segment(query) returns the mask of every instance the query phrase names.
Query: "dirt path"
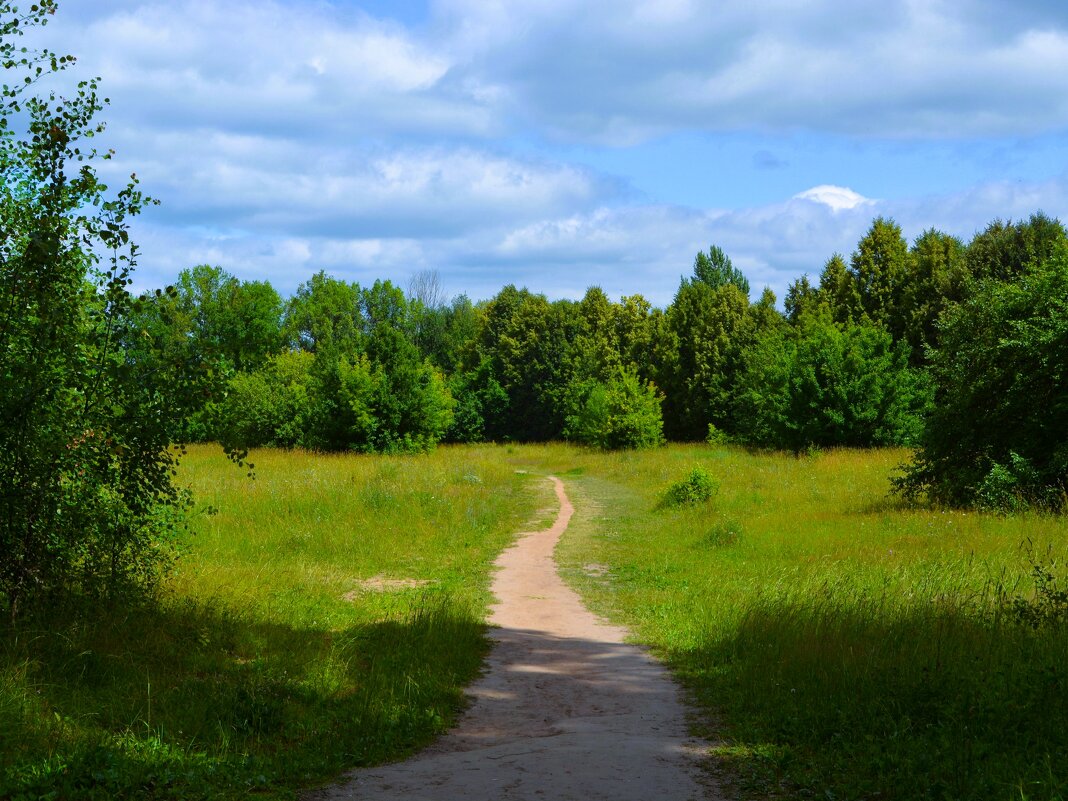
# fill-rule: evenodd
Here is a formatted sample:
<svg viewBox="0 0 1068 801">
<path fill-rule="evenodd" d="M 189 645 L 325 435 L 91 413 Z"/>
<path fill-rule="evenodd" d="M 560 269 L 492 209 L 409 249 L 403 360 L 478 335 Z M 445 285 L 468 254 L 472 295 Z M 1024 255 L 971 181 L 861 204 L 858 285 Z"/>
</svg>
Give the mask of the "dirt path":
<svg viewBox="0 0 1068 801">
<path fill-rule="evenodd" d="M 557 574 L 552 552 L 574 511 L 561 482 L 552 477 L 561 512 L 550 530 L 523 534 L 498 559 L 492 590 L 498 601 L 491 614 L 493 646 L 485 675 L 468 690 L 475 700 L 455 730 L 409 761 L 351 773 L 348 784 L 331 787 L 313 796 L 318 799 L 521 801 L 663 800 L 685 801 L 715 797 L 715 790 L 696 783 L 695 744 L 687 736 L 683 708 L 666 670 L 637 647 L 623 643 L 627 631 L 597 619 Z"/>
</svg>

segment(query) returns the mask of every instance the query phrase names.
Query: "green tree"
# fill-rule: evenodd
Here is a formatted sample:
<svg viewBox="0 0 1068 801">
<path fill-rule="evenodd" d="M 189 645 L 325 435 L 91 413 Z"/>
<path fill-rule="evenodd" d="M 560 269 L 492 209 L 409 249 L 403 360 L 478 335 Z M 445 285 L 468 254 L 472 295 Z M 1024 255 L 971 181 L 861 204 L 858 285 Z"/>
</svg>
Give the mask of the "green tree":
<svg viewBox="0 0 1068 801">
<path fill-rule="evenodd" d="M 1026 221 L 1017 222 L 996 220 L 974 237 L 967 247 L 966 256 L 968 274 L 975 283 L 989 279 L 1003 281 L 1015 279 L 1032 267 L 1046 262 L 1068 242 L 1068 236 L 1061 222 L 1038 211 Z"/>
<path fill-rule="evenodd" d="M 292 351 L 275 355 L 258 371 L 238 373 L 231 378 L 225 398 L 219 403 L 211 429 L 219 440 L 232 448 L 271 447 L 289 448 L 315 444 L 310 437 L 311 419 L 315 406 L 315 386 L 312 369 L 316 356 L 304 351 Z"/>
<path fill-rule="evenodd" d="M 788 285 L 786 295 L 784 299 L 784 309 L 789 322 L 796 323 L 801 314 L 812 309 L 818 303 L 819 295 L 817 288 L 812 286 L 806 273 Z"/>
<path fill-rule="evenodd" d="M 842 324 L 858 320 L 863 312 L 861 301 L 855 278 L 848 268 L 841 254 L 835 253 L 825 264 L 821 273 L 818 291 L 818 302 L 829 309 L 832 317 L 835 321 Z"/>
<path fill-rule="evenodd" d="M 295 294 L 289 299 L 284 312 L 283 333 L 290 346 L 316 353 L 325 351 L 332 354 L 359 351 L 361 336 L 366 327 L 361 309 L 363 298 L 358 284 L 345 282 L 331 277 L 321 270 L 299 286 Z"/>
<path fill-rule="evenodd" d="M 795 327 L 765 329 L 748 352 L 746 369 L 739 379 L 738 427 L 743 439 L 754 444 L 800 451 L 812 446 L 866 446 L 909 443 L 918 436 L 921 413 L 927 397 L 922 375 L 908 367 L 906 346 L 894 343 L 887 331 L 870 323 L 835 323 L 828 308 L 824 307 L 802 315 Z"/>
<path fill-rule="evenodd" d="M 744 354 L 753 336 L 754 323 L 746 296 L 732 283 L 713 288 L 704 282 L 683 282 L 665 317 L 666 342 L 674 351 L 663 355 L 657 385 L 665 392 L 664 415 L 666 432 L 671 439 L 696 440 L 705 439 L 710 423 L 727 432 L 733 429 L 732 415 L 735 404 L 736 380 L 744 364 Z"/>
<path fill-rule="evenodd" d="M 736 286 L 747 298 L 751 289 L 748 280 L 741 271 L 734 267 L 731 260 L 719 246 L 711 245 L 707 254 L 699 251 L 695 259 L 693 267 L 693 280 L 705 284 L 714 289 L 730 284 Z"/>
<path fill-rule="evenodd" d="M 184 419 L 216 388 L 207 364 L 169 361 L 150 334 L 138 327 L 141 302 L 127 292 L 138 251 L 129 239 L 129 220 L 149 202 L 133 178 L 118 192 L 110 193 L 95 170 L 91 139 L 104 128 L 95 118 L 103 107 L 96 79 L 83 81 L 66 91 L 32 95 L 36 82 L 47 76 L 59 81 L 74 59 L 44 51 L 23 50 L 19 38 L 47 21 L 56 8 L 53 0 L 40 0 L 23 13 L 11 2 L 0 2 L 0 60 L 10 78 L 0 93 L 0 165 L 4 178 L 0 196 L 0 432 L 0 594 L 13 617 L 23 604 L 68 590 L 94 595 L 150 590 L 175 554 L 171 546 L 187 500 L 171 481 L 176 454 L 168 447 Z"/>
<path fill-rule="evenodd" d="M 1014 281 L 984 281 L 965 302 L 945 310 L 940 325 L 940 347 L 933 353 L 930 369 L 935 395 L 920 441 L 919 452 L 898 486 L 909 495 L 926 494 L 939 504 L 1011 507 L 1017 500 L 1042 506 L 1062 506 L 1068 484 L 1068 248 L 1063 247 L 1046 261 L 1035 263 Z"/>
<path fill-rule="evenodd" d="M 502 289 L 485 307 L 485 323 L 482 328 L 478 350 L 481 357 L 489 360 L 494 379 L 508 396 L 508 418 L 488 425 L 490 438 L 528 441 L 543 441 L 559 436 L 563 428 L 567 397 L 573 376 L 573 344 L 584 326 L 576 304 L 566 301 L 551 303 L 543 296 L 509 285 Z"/>
<path fill-rule="evenodd" d="M 449 380 L 448 385 L 455 402 L 453 422 L 446 434 L 446 439 L 452 442 L 480 442 L 503 437 L 508 417 L 509 396 L 495 377 L 491 359 L 484 357 L 474 369 L 454 373 Z"/>
<path fill-rule="evenodd" d="M 904 335 L 904 321 L 901 308 L 902 295 L 908 273 L 908 246 L 899 226 L 891 219 L 879 217 L 874 220 L 870 229 L 860 241 L 851 258 L 850 269 L 862 313 L 871 321 L 886 328 L 897 340 Z"/>
<path fill-rule="evenodd" d="M 654 311 L 648 300 L 639 294 L 623 297 L 619 304 L 615 304 L 612 309 L 612 324 L 621 362 L 626 369 L 635 373 L 645 382 L 652 381 L 655 371 L 653 351 L 654 337 Z"/>
<path fill-rule="evenodd" d="M 902 293 L 903 337 L 910 347 L 910 360 L 915 366 L 925 365 L 927 349 L 938 345 L 938 320 L 945 308 L 963 298 L 968 283 L 964 246 L 958 238 L 930 228 L 918 237 L 910 251 L 910 272 Z"/>
</svg>

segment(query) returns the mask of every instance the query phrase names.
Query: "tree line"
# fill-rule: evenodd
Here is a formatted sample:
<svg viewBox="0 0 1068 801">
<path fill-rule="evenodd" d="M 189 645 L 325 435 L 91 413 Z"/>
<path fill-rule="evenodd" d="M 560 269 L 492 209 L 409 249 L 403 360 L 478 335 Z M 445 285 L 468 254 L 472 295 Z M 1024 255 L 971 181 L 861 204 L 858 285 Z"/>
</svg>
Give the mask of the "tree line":
<svg viewBox="0 0 1068 801">
<path fill-rule="evenodd" d="M 770 289 L 751 301 L 749 281 L 718 246 L 698 254 L 667 308 L 657 308 L 639 294 L 613 301 L 595 286 L 579 301 L 557 300 L 509 284 L 488 300 L 474 302 L 462 295 L 446 302 L 434 272 L 419 274 L 406 292 L 385 279 L 363 287 L 319 272 L 285 300 L 266 282 L 239 280 L 218 267 L 203 265 L 183 271 L 174 287 L 147 297 L 140 313 L 141 336 L 191 363 L 208 360 L 221 380 L 209 404 L 190 420 L 184 434 L 188 440 L 216 439 L 235 449 L 266 446 L 409 453 L 447 442 L 570 440 L 602 448 L 647 447 L 665 441 L 724 441 L 799 452 L 826 446 L 916 445 L 918 459 L 899 484 L 907 494 L 929 493 L 942 502 L 1005 504 L 1024 495 L 1029 501 L 1055 505 L 1067 474 L 1063 278 L 1067 238 L 1063 224 L 1038 212 L 1025 221 L 994 221 L 967 243 L 931 228 L 909 244 L 893 219 L 876 218 L 849 257 L 831 255 L 814 284 L 806 275 L 789 285 L 781 313 Z"/>
</svg>

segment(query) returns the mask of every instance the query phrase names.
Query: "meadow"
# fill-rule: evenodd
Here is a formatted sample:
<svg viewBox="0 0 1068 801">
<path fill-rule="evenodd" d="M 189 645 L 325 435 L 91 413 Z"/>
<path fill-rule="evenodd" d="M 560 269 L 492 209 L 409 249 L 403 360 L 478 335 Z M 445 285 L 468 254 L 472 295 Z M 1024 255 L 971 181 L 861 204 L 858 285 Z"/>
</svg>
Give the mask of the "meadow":
<svg viewBox="0 0 1068 801">
<path fill-rule="evenodd" d="M 554 511 L 547 474 L 561 476 L 578 511 L 556 554 L 563 573 L 594 610 L 627 625 L 676 672 L 696 707 L 694 726 L 714 742 L 710 765 L 734 796 L 757 798 L 1062 799 L 1068 790 L 1068 596 L 1064 596 L 1068 521 L 1052 515 L 1003 516 L 911 507 L 888 496 L 889 476 L 908 455 L 904 450 L 835 450 L 799 457 L 698 444 L 616 454 L 562 445 L 496 446 L 441 447 L 428 456 L 321 455 L 298 451 L 256 451 L 254 481 L 208 446 L 191 448 L 178 477 L 195 491 L 199 506 L 183 555 L 160 604 L 79 614 L 50 609 L 47 625 L 29 618 L 4 631 L 0 644 L 0 797 L 157 798 L 289 798 L 350 768 L 401 758 L 446 729 L 463 703 L 462 689 L 478 672 L 483 654 L 490 563 L 515 532 L 546 523 Z M 665 507 L 665 490 L 699 465 L 720 483 L 708 503 Z"/>
<path fill-rule="evenodd" d="M 193 488 L 199 505 L 183 555 L 159 605 L 103 609 L 87 617 L 84 610 L 49 609 L 46 620 L 25 619 L 0 634 L 0 798 L 195 798 L 294 797 L 296 788 L 333 778 L 348 768 L 399 758 L 445 729 L 463 704 L 462 689 L 481 669 L 489 565 L 508 540 L 552 495 L 509 467 L 496 447 L 443 448 L 428 456 L 394 457 L 254 451 L 255 480 L 225 460 L 217 447 L 190 447 L 177 480 Z"/>
<path fill-rule="evenodd" d="M 557 555 L 562 570 L 592 608 L 629 626 L 674 669 L 705 716 L 699 725 L 716 742 L 710 768 L 721 774 L 731 793 L 753 798 L 904 799 L 1064 799 L 1068 794 L 1068 522 L 1063 517 L 1034 515 L 1002 516 L 910 507 L 888 497 L 889 477 L 908 456 L 906 450 L 835 450 L 803 457 L 697 446 L 670 446 L 659 450 L 610 455 L 548 448 L 524 449 L 523 460 L 564 475 L 578 512 Z M 690 507 L 663 508 L 664 491 L 699 465 L 721 482 L 712 501 Z"/>
</svg>

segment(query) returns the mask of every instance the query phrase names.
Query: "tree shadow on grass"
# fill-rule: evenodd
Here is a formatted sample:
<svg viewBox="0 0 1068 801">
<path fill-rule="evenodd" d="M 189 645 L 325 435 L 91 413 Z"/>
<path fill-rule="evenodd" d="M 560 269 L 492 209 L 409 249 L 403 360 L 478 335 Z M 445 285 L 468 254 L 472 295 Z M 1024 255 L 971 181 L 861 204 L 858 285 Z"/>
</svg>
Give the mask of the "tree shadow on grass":
<svg viewBox="0 0 1068 801">
<path fill-rule="evenodd" d="M 468 689 L 474 700 L 458 727 L 416 759 L 356 772 L 343 784 L 325 787 L 307 798 L 322 801 L 374 798 L 378 801 L 412 801 L 416 799 L 559 799 L 612 798 L 618 801 L 692 799 L 700 792 L 687 768 L 694 764 L 694 744 L 690 742 L 676 688 L 661 665 L 635 646 L 619 642 L 613 629 L 600 640 L 596 634 L 565 636 L 553 625 L 553 632 L 531 628 L 493 628 L 495 645 L 483 676 Z"/>
<path fill-rule="evenodd" d="M 484 649 L 484 625 L 469 613 L 452 609 L 444 599 L 421 606 L 404 618 L 332 630 L 247 619 L 216 608 L 184 603 L 116 609 L 93 617 L 53 615 L 48 621 L 25 620 L 0 632 L 0 798 L 157 798 L 242 797 L 252 790 L 288 797 L 293 789 L 359 764 L 372 764 L 407 753 L 440 732 L 463 703 L 462 688 L 477 674 Z"/>
<path fill-rule="evenodd" d="M 1064 798 L 1068 784 L 1068 626 L 1034 631 L 992 611 L 980 614 L 949 598 L 900 611 L 877 604 L 849 607 L 828 601 L 805 606 L 768 602 L 752 607 L 729 638 L 669 655 L 701 701 L 724 711 L 729 737 L 718 756 L 751 791 L 801 797 L 906 799 Z"/>
</svg>

